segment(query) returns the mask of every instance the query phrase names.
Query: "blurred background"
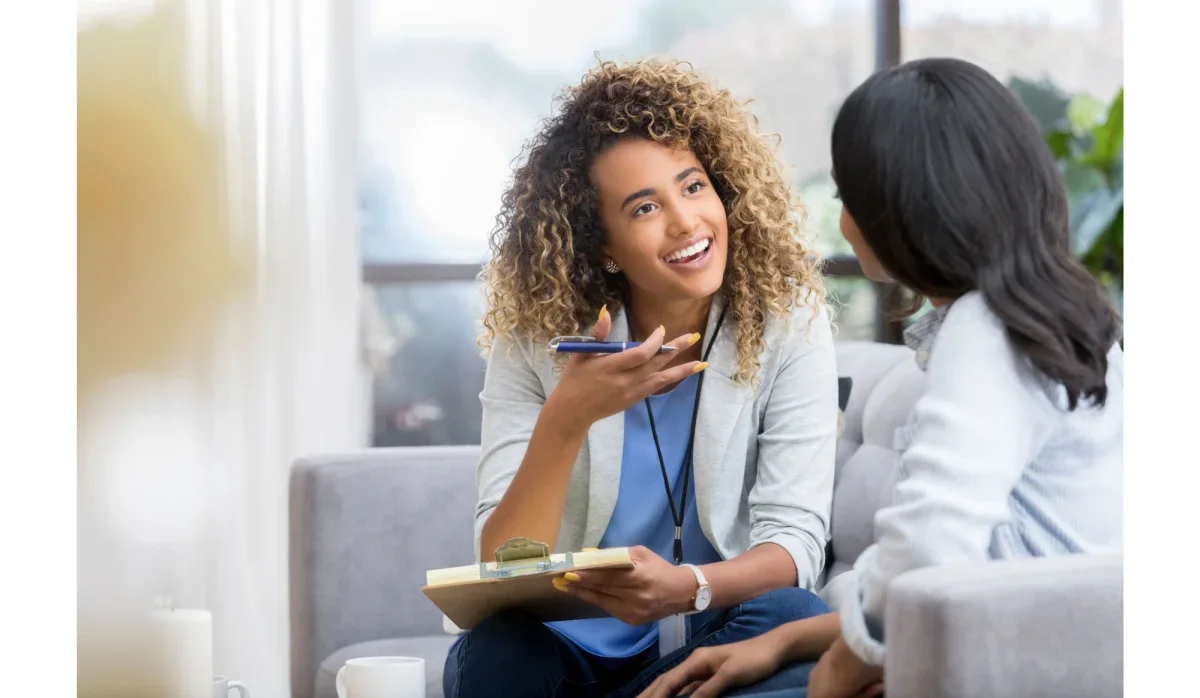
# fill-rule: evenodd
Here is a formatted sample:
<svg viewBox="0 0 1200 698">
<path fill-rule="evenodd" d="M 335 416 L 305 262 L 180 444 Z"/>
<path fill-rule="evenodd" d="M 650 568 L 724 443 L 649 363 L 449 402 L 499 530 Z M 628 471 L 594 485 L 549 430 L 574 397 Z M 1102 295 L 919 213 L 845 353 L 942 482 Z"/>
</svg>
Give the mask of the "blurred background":
<svg viewBox="0 0 1200 698">
<path fill-rule="evenodd" d="M 840 209 L 829 174 L 828 136 L 840 101 L 876 68 L 919 57 L 955 56 L 976 62 L 1013 86 L 1048 132 L 1068 127 L 1067 106 L 1073 98 L 1083 108 L 1075 120 L 1080 130 L 1101 118 L 1122 85 L 1122 6 L 1119 0 L 905 0 L 896 3 L 871 0 L 708 0 L 633 0 L 610 3 L 583 18 L 567 3 L 548 1 L 482 4 L 448 1 L 437 5 L 371 0 L 364 3 L 363 86 L 360 118 L 359 211 L 364 276 L 372 305 L 382 317 L 380 344 L 391 356 L 378 362 L 374 375 L 373 442 L 377 446 L 478 443 L 482 365 L 472 343 L 483 302 L 474 279 L 487 253 L 488 234 L 514 158 L 541 118 L 550 114 L 552 96 L 601 59 L 663 55 L 686 60 L 751 104 L 764 129 L 782 136 L 780 153 L 808 210 L 807 226 L 813 247 L 831 261 L 829 286 L 837 301 L 839 338 L 899 341 L 901 327 L 886 318 L 888 293 L 862 278 L 836 228 Z M 1093 192 L 1105 184 L 1091 180 L 1076 183 L 1080 192 Z"/>
<path fill-rule="evenodd" d="M 916 57 L 958 56 L 978 63 L 1008 83 L 1035 116 L 1059 160 L 1072 198 L 1074 249 L 1120 304 L 1123 290 L 1122 4 L 1116 0 L 616 0 L 600 5 L 547 0 L 406 2 L 399 0 L 79 0 L 79 575 L 81 683 L 88 655 L 110 642 L 104 614 L 116 606 L 141 607 L 160 594 L 213 612 L 216 669 L 249 682 L 256 696 L 288 695 L 287 492 L 290 464 L 308 454 L 372 447 L 478 443 L 483 364 L 476 340 L 483 299 L 477 281 L 500 198 L 522 144 L 551 112 L 556 94 L 601 59 L 631 60 L 652 55 L 686 60 L 751 104 L 764 129 L 781 136 L 780 155 L 807 208 L 806 235 L 827 262 L 839 338 L 899 342 L 904 322 L 889 317 L 890 290 L 865 280 L 837 231 L 838 208 L 829 176 L 828 133 L 841 99 L 874 70 Z"/>
</svg>

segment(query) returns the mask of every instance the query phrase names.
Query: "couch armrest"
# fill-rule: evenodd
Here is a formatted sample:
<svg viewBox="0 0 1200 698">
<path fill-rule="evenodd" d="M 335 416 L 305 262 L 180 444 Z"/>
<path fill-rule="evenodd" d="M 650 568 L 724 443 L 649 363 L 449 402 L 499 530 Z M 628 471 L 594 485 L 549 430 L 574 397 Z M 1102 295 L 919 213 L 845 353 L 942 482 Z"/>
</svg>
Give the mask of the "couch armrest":
<svg viewBox="0 0 1200 698">
<path fill-rule="evenodd" d="M 886 616 L 886 695 L 890 698 L 959 698 L 970 695 L 997 698 L 1040 696 L 1103 698 L 1123 695 L 1123 576 L 1121 555 L 1076 555 L 1058 558 L 1022 560 L 916 570 L 898 577 L 889 588 Z"/>
<path fill-rule="evenodd" d="M 480 450 L 474 446 L 382 449 L 304 459 L 293 466 L 290 493 L 290 618 L 292 697 L 311 698 L 318 664 L 338 649 L 367 640 L 443 634 L 442 613 L 420 591 L 428 569 L 470 564 L 473 559 L 473 518 L 476 501 L 475 473 Z"/>
</svg>

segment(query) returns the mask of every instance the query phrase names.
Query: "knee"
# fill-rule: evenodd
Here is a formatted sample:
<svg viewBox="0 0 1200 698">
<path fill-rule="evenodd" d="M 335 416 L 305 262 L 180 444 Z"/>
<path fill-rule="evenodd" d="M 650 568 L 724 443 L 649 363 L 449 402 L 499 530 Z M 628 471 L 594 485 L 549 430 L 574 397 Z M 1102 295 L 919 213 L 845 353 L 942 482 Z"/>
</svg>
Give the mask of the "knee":
<svg viewBox="0 0 1200 698">
<path fill-rule="evenodd" d="M 829 607 L 817 594 L 810 590 L 796 587 L 790 587 L 773 590 L 759 596 L 743 605 L 743 613 L 748 612 L 768 618 L 771 625 L 778 625 L 802 619 L 825 614 L 830 612 Z"/>
<path fill-rule="evenodd" d="M 535 684 L 553 682 L 554 677 L 537 675 L 537 668 L 547 662 L 530 661 L 530 657 L 543 658 L 557 656 L 551 631 L 531 615 L 517 611 L 505 611 L 488 618 L 459 638 L 448 654 L 443 675 L 443 688 L 447 698 L 462 696 L 499 696 L 537 694 L 536 686 L 526 685 L 531 681 Z M 520 676 L 521 681 L 496 682 L 495 676 Z M 509 670 L 513 666 L 524 666 L 523 671 L 513 675 Z"/>
</svg>

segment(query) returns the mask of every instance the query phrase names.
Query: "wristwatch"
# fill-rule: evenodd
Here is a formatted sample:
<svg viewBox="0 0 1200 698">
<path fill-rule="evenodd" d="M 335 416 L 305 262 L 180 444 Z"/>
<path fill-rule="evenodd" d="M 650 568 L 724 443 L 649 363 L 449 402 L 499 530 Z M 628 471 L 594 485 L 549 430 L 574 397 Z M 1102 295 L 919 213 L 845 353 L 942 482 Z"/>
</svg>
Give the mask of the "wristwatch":
<svg viewBox="0 0 1200 698">
<path fill-rule="evenodd" d="M 691 609 L 685 615 L 693 614 L 705 611 L 711 603 L 712 598 L 711 589 L 705 577 L 698 566 L 691 564 L 685 564 L 681 566 L 688 568 L 692 571 L 696 578 L 698 585 L 697 591 L 691 600 Z"/>
</svg>

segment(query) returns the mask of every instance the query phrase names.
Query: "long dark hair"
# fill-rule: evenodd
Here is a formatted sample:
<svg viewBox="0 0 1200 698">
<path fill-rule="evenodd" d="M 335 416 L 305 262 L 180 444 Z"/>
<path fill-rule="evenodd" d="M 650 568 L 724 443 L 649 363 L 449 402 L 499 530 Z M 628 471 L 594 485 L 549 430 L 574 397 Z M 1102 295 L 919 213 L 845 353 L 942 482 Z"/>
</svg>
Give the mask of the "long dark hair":
<svg viewBox="0 0 1200 698">
<path fill-rule="evenodd" d="M 978 66 L 956 59 L 935 58 L 913 61 L 873 75 L 850 94 L 839 111 L 832 133 L 832 163 L 843 204 L 885 270 L 900 284 L 920 296 L 954 299 L 976 289 L 1005 327 L 1010 341 L 1044 376 L 1065 387 L 1069 408 L 1074 410 L 1082 396 L 1096 406 L 1106 403 L 1107 353 L 1119 335 L 1118 318 L 1098 283 L 1071 254 L 1067 198 L 1057 166 L 1034 121 L 1007 88 Z"/>
</svg>

